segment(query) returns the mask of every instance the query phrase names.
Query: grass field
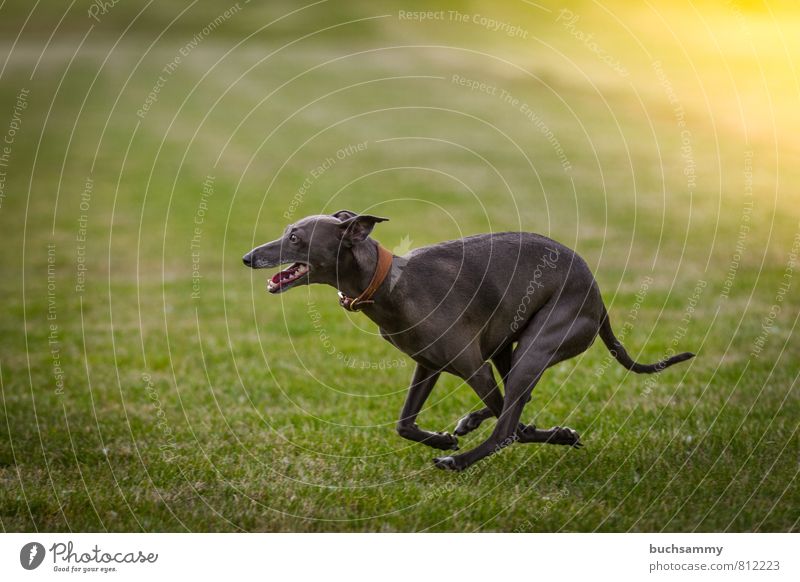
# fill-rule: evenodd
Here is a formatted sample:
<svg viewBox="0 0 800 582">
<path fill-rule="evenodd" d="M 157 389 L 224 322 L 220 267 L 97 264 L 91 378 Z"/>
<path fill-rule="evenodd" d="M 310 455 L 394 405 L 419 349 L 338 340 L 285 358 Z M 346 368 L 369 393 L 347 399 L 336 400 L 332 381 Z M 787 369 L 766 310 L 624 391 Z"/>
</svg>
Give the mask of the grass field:
<svg viewBox="0 0 800 582">
<path fill-rule="evenodd" d="M 324 2 L 301 9 L 293 4 L 120 2 L 101 13 L 85 2 L 57 8 L 6 0 L 0 13 L 0 215 L 3 312 L 0 321 L 0 527 L 9 531 L 797 531 L 800 517 L 798 418 L 800 243 L 800 147 L 797 118 L 800 14 L 789 3 L 685 2 L 631 9 L 624 2 L 448 3 L 441 19 L 414 20 L 423 3 Z M 634 376 L 609 360 L 602 344 L 550 370 L 536 389 L 524 419 L 542 426 L 568 424 L 583 434 L 584 450 L 518 444 L 458 475 L 435 470 L 434 450 L 399 439 L 393 428 L 414 365 L 379 337 L 367 317 L 342 311 L 331 287 L 304 287 L 276 297 L 266 295 L 264 273 L 245 270 L 240 257 L 256 244 L 275 238 L 290 220 L 345 208 L 389 216 L 373 236 L 395 252 L 483 231 L 538 231 L 577 249 L 594 269 L 618 334 L 639 361 L 655 361 L 671 350 L 697 352 L 697 358 L 654 377 Z M 443 377 L 420 418 L 421 427 L 447 431 L 480 401 L 460 380 Z M 461 441 L 462 449 L 478 444 L 493 427 L 491 421 Z"/>
</svg>

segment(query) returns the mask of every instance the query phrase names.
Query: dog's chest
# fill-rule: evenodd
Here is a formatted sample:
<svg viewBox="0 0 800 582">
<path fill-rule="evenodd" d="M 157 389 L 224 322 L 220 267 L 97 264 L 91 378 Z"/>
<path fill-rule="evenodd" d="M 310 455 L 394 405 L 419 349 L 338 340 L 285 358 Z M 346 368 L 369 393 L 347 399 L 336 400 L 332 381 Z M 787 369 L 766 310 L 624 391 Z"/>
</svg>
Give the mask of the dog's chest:
<svg viewBox="0 0 800 582">
<path fill-rule="evenodd" d="M 461 335 L 446 331 L 433 333 L 425 324 L 418 325 L 392 330 L 385 327 L 380 327 L 380 333 L 384 339 L 417 362 L 431 368 L 447 368 L 449 363 L 458 358 L 464 351 L 466 347 L 461 340 L 465 337 L 472 337 L 468 334 Z"/>
</svg>

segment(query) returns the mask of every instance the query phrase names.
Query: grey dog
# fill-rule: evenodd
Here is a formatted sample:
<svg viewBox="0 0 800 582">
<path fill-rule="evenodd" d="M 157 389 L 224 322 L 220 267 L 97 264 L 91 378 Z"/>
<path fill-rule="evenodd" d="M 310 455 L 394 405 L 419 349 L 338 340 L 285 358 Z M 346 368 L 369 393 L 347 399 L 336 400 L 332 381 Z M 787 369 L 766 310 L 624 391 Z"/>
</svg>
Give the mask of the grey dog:
<svg viewBox="0 0 800 582">
<path fill-rule="evenodd" d="M 380 335 L 415 361 L 416 367 L 396 431 L 404 438 L 442 450 L 458 450 L 458 436 L 466 435 L 491 416 L 498 419 L 491 435 L 481 444 L 465 453 L 434 458 L 436 467 L 459 471 L 514 442 L 582 446 L 578 433 L 567 427 L 541 429 L 519 422 L 533 389 L 547 368 L 587 351 L 598 334 L 619 364 L 636 373 L 653 373 L 694 356 L 685 352 L 651 365 L 634 362 L 614 334 L 596 281 L 586 262 L 566 246 L 539 234 L 516 232 L 482 234 L 419 248 L 402 257 L 393 256 L 369 236 L 375 225 L 388 219 L 344 210 L 330 215 L 309 216 L 287 227 L 281 238 L 253 249 L 242 258 L 246 266 L 256 269 L 292 264 L 269 279 L 268 290 L 276 294 L 301 285 L 323 283 L 339 289 L 343 307 L 361 311 L 379 326 Z M 415 421 L 442 371 L 461 377 L 476 392 L 486 407 L 462 416 L 452 434 L 422 430 Z M 489 362 L 494 363 L 506 389 L 503 397 Z"/>
</svg>

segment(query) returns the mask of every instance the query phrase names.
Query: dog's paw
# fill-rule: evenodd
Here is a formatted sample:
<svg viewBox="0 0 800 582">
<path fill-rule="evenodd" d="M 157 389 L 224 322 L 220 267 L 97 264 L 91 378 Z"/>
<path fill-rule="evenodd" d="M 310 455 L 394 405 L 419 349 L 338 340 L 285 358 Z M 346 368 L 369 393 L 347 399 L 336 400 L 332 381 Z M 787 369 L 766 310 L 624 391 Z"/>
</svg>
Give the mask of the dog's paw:
<svg viewBox="0 0 800 582">
<path fill-rule="evenodd" d="M 462 470 L 457 461 L 453 456 L 447 456 L 443 457 L 438 457 L 433 459 L 433 462 L 436 467 L 443 470 L 458 471 Z"/>
<path fill-rule="evenodd" d="M 458 441 L 457 437 L 446 432 L 435 432 L 423 442 L 428 445 L 434 448 L 442 450 L 459 450 Z"/>
<path fill-rule="evenodd" d="M 471 432 L 479 427 L 483 419 L 472 413 L 464 415 L 458 422 L 454 430 L 455 435 L 463 436 Z"/>
<path fill-rule="evenodd" d="M 582 448 L 583 444 L 580 440 L 579 434 L 574 430 L 568 427 L 557 427 L 552 428 L 553 434 L 547 441 L 552 444 L 566 445 L 575 448 Z"/>
</svg>

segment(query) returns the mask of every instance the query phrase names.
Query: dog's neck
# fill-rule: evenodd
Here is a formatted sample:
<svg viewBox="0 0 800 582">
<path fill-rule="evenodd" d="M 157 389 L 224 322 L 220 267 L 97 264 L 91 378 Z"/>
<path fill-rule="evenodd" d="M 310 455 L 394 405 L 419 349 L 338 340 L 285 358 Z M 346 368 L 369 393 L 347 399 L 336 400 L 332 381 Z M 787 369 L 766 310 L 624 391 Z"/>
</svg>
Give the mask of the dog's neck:
<svg viewBox="0 0 800 582">
<path fill-rule="evenodd" d="M 342 254 L 338 267 L 336 287 L 344 294 L 351 297 L 357 297 L 367 288 L 375 272 L 378 262 L 378 243 L 368 237 L 365 241 L 355 245 Z M 375 294 L 376 298 L 382 294 L 382 285 Z"/>
</svg>

